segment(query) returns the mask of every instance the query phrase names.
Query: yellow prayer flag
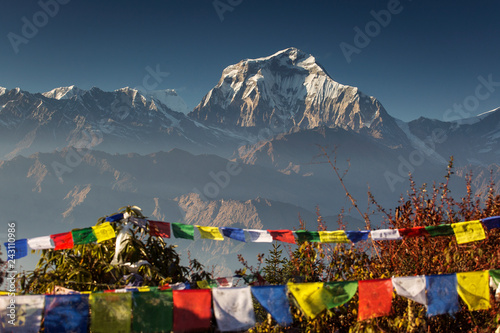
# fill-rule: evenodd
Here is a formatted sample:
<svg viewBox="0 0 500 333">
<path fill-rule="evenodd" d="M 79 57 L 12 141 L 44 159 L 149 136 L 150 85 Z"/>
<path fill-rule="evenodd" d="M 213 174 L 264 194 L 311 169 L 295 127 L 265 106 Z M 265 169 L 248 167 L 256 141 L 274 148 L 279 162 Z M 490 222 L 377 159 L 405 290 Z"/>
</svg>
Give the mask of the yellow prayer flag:
<svg viewBox="0 0 500 333">
<path fill-rule="evenodd" d="M 220 232 L 218 227 L 209 227 L 197 226 L 198 229 L 201 235 L 201 238 L 211 239 L 218 240 L 224 240 L 223 236 Z"/>
<path fill-rule="evenodd" d="M 344 230 L 339 230 L 335 231 L 319 231 L 320 241 L 320 242 L 325 243 L 349 243 L 350 241 L 347 237 L 347 235 Z"/>
<path fill-rule="evenodd" d="M 150 287 L 148 286 L 141 286 L 143 287 L 139 287 L 137 288 L 139 292 L 147 292 L 151 291 Z"/>
<path fill-rule="evenodd" d="M 454 231 L 456 238 L 458 244 L 461 244 L 485 239 L 485 234 L 483 226 L 479 219 L 478 220 L 463 222 L 456 223 L 452 223 L 451 225 Z"/>
<path fill-rule="evenodd" d="M 322 295 L 325 291 L 323 289 L 325 285 L 321 282 L 314 283 L 287 283 L 288 288 L 295 298 L 297 302 L 302 310 L 309 318 L 313 319 L 319 314 L 327 308 L 323 300 L 324 296 Z"/>
<path fill-rule="evenodd" d="M 99 243 L 103 241 L 111 239 L 115 237 L 115 232 L 113 228 L 109 222 L 106 222 L 99 225 L 95 226 L 92 227 L 92 228 L 97 239 L 98 244 Z"/>
<path fill-rule="evenodd" d="M 198 281 L 196 282 L 199 289 L 210 289 L 210 285 L 209 285 L 208 281 L 204 280 L 202 281 Z"/>
<path fill-rule="evenodd" d="M 480 271 L 476 272 L 471 272 L 457 273 L 457 289 L 458 293 L 462 299 L 467 305 L 470 310 L 484 310 L 490 308 L 489 273 L 489 271 Z"/>
</svg>

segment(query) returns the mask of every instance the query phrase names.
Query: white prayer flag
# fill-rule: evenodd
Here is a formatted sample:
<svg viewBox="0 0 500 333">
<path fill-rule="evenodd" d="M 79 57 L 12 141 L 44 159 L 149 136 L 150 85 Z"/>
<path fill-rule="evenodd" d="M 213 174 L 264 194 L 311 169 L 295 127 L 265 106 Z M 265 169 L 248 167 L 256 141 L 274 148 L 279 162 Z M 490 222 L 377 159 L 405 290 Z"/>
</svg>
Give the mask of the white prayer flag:
<svg viewBox="0 0 500 333">
<path fill-rule="evenodd" d="M 376 241 L 383 240 L 398 240 L 402 239 L 402 238 L 399 233 L 399 229 L 382 229 L 380 230 L 372 230 L 370 234 L 372 239 Z"/>
<path fill-rule="evenodd" d="M 273 241 L 272 235 L 266 230 L 250 229 L 245 229 L 245 231 L 249 234 L 251 238 L 251 242 L 267 242 L 272 243 Z"/>
<path fill-rule="evenodd" d="M 50 237 L 51 236 L 40 236 L 42 237 L 31 238 L 27 240 L 27 242 L 31 249 L 36 250 L 51 249 L 55 248 L 55 245 L 53 241 Z"/>
<path fill-rule="evenodd" d="M 237 288 L 214 288 L 212 289 L 214 312 L 218 327 L 221 332 L 247 330 L 255 325 L 255 316 L 250 287 L 241 287 Z"/>
<path fill-rule="evenodd" d="M 415 301 L 416 302 L 427 306 L 426 287 L 426 280 L 424 275 L 418 275 L 420 276 L 400 277 L 393 277 L 392 282 L 397 294 Z"/>
<path fill-rule="evenodd" d="M 13 298 L 6 296 L 0 297 L 0 331 L 4 332 L 21 333 L 38 333 L 41 325 L 42 313 L 44 307 L 45 299 L 45 295 L 26 295 L 22 296 L 16 296 Z M 15 306 L 15 311 L 13 317 L 9 316 L 11 312 L 8 306 L 12 304 Z M 11 299 L 15 299 L 15 303 L 11 303 Z M 14 324 L 8 323 L 13 320 Z"/>
</svg>

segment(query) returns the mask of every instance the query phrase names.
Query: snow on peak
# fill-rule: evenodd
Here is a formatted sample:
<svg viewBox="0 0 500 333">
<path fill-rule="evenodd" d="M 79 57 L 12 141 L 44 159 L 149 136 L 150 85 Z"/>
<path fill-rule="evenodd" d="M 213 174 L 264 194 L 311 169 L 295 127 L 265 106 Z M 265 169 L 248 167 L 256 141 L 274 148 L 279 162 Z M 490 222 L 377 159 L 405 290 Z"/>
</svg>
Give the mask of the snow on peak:
<svg viewBox="0 0 500 333">
<path fill-rule="evenodd" d="M 70 99 L 75 96 L 81 96 L 85 91 L 79 88 L 74 85 L 73 85 L 66 87 L 62 87 L 56 88 L 48 92 L 45 92 L 41 94 L 47 98 L 51 98 L 59 100 L 64 99 Z"/>
<path fill-rule="evenodd" d="M 2 87 L 0 87 L 0 96 L 4 94 L 5 94 L 6 90 L 6 88 Z"/>
<path fill-rule="evenodd" d="M 173 111 L 180 112 L 186 114 L 189 112 L 187 105 L 184 101 L 177 93 L 174 89 L 156 90 L 152 91 L 148 90 L 125 87 L 115 91 L 122 91 L 126 92 L 128 91 L 132 91 L 141 95 L 148 101 L 155 101 L 159 102 L 163 104 Z"/>
</svg>

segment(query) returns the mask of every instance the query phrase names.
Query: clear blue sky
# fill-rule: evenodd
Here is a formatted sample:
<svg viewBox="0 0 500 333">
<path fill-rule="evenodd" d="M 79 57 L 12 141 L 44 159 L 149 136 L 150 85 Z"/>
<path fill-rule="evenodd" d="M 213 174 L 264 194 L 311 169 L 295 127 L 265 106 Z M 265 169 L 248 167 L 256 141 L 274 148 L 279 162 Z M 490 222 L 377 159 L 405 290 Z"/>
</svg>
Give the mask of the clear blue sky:
<svg viewBox="0 0 500 333">
<path fill-rule="evenodd" d="M 0 15 L 0 86 L 11 88 L 17 87 L 32 92 L 41 92 L 73 84 L 84 89 L 96 86 L 104 90 L 113 90 L 126 86 L 135 87 L 142 84 L 148 66 L 169 73 L 156 89 L 176 89 L 191 110 L 217 82 L 223 68 L 242 59 L 266 56 L 288 47 L 293 46 L 313 55 L 337 82 L 359 87 L 362 91 L 379 99 L 391 115 L 404 120 L 411 120 L 423 116 L 442 119 L 445 111 L 474 93 L 479 83 L 478 76 L 492 76 L 493 81 L 500 82 L 500 3 L 496 1 L 416 1 L 403 0 L 396 6 L 394 1 L 365 1 L 219 0 L 227 6 L 221 17 L 214 7 L 214 1 L 172 0 L 118 1 L 64 0 L 56 15 L 44 15 L 38 1 L 2 0 Z M 351 63 L 347 62 L 340 46 L 342 42 L 355 46 L 355 27 L 365 30 L 367 25 L 373 28 L 370 43 L 351 55 Z M 500 87 L 495 87 L 493 92 L 469 113 L 477 114 L 500 106 Z M 388 10 L 392 5 L 394 10 L 389 23 L 376 29 L 371 11 Z M 40 27 L 36 33 L 29 31 L 23 35 L 24 18 L 30 23 L 37 22 Z M 9 32 L 25 38 L 24 43 L 17 44 L 17 54 L 9 38 Z M 47 4 L 57 0 L 41 0 Z"/>
</svg>

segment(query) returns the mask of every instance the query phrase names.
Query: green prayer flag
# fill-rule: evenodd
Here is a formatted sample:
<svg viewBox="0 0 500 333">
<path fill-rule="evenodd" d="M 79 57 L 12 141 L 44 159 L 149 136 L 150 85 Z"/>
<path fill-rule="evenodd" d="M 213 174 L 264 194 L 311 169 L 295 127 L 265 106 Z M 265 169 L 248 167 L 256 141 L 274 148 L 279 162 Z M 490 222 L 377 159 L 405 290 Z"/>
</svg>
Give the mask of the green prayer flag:
<svg viewBox="0 0 500 333">
<path fill-rule="evenodd" d="M 91 227 L 88 228 L 72 230 L 73 244 L 75 245 L 79 245 L 91 243 L 97 241 L 97 239 Z"/>
<path fill-rule="evenodd" d="M 173 299 L 172 290 L 166 290 L 168 291 L 157 292 L 159 291 L 151 292 L 133 293 L 133 319 L 132 328 L 134 332 L 170 332 L 173 328 Z"/>
<path fill-rule="evenodd" d="M 441 236 L 454 235 L 454 231 L 451 225 L 452 224 L 441 224 L 443 225 L 430 226 L 426 226 L 425 229 L 432 237 L 439 236 Z"/>
<path fill-rule="evenodd" d="M 327 307 L 329 309 L 340 306 L 348 302 L 355 294 L 358 288 L 358 281 L 344 281 L 342 282 L 330 282 L 324 284 L 324 297 L 323 301 Z"/>
<path fill-rule="evenodd" d="M 500 285 L 500 269 L 496 269 L 498 270 L 489 270 L 489 274 L 490 276 L 497 285 Z"/>
<path fill-rule="evenodd" d="M 90 331 L 96 333 L 100 332 L 107 333 L 129 333 L 131 329 L 132 303 L 132 297 L 131 293 L 96 293 L 90 295 L 91 322 Z"/>
<path fill-rule="evenodd" d="M 174 235 L 177 238 L 181 238 L 194 240 L 194 226 L 192 225 L 188 225 L 180 223 L 171 223 L 171 227 Z"/>
<path fill-rule="evenodd" d="M 320 242 L 320 239 L 319 232 L 314 232 L 303 230 L 299 230 L 295 231 L 296 234 L 297 235 L 300 242 L 308 241 L 309 242 Z"/>
</svg>

